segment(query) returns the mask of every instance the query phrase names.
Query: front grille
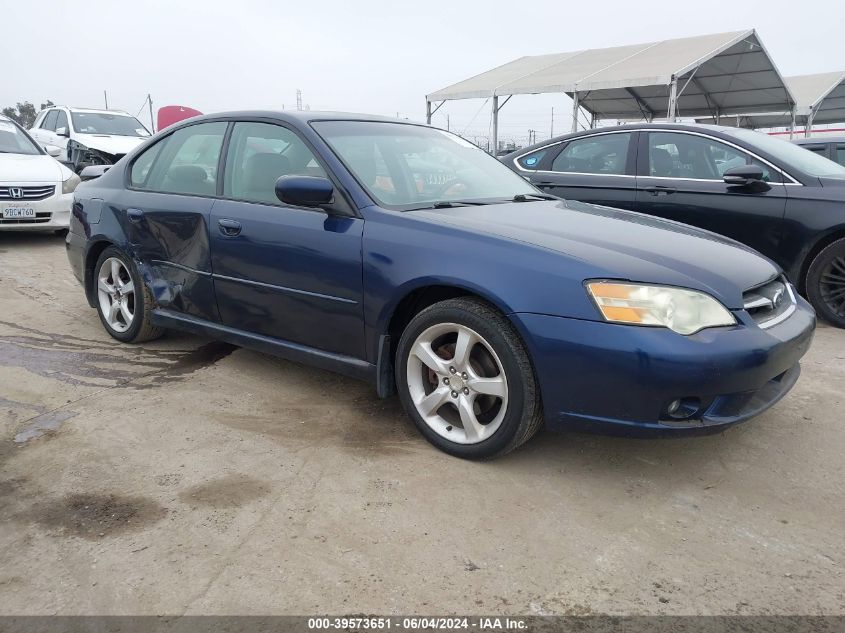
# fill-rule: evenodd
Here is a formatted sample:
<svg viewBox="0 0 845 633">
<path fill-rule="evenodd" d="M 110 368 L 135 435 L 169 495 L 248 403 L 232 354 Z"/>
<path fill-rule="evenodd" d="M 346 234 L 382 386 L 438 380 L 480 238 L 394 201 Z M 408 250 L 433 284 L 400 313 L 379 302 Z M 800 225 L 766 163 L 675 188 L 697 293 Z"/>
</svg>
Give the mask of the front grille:
<svg viewBox="0 0 845 633">
<path fill-rule="evenodd" d="M 29 200 L 27 201 L 42 200 L 48 198 L 54 194 L 56 188 L 55 185 L 45 186 L 22 186 L 9 185 L 5 186 L 0 186 L 0 200 Z M 11 195 L 11 190 L 20 190 L 21 197 Z"/>
<path fill-rule="evenodd" d="M 750 289 L 743 294 L 744 308 L 760 327 L 765 328 L 773 326 L 789 317 L 795 309 L 796 301 L 793 289 L 786 279 L 782 276 L 760 286 Z"/>
<path fill-rule="evenodd" d="M 0 226 L 14 224 L 36 224 L 49 222 L 51 218 L 51 212 L 36 212 L 36 218 L 27 218 L 5 219 L 0 216 Z"/>
</svg>

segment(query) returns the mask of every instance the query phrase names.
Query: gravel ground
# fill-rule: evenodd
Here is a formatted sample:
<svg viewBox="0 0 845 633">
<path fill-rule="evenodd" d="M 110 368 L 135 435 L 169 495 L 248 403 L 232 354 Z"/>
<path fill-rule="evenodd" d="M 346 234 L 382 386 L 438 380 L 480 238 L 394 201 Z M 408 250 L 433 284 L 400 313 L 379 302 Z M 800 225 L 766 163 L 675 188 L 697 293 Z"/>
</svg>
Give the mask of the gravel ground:
<svg viewBox="0 0 845 633">
<path fill-rule="evenodd" d="M 108 338 L 67 265 L 62 237 L 0 233 L 0 614 L 334 614 L 341 613 L 592 614 L 845 614 L 845 500 L 842 489 L 845 446 L 845 332 L 821 324 L 796 389 L 773 409 L 753 421 L 716 436 L 681 440 L 634 440 L 543 432 L 526 447 L 496 462 L 470 463 L 441 454 L 419 437 L 395 400 L 380 401 L 368 385 L 245 350 L 175 333 L 149 345 L 127 346 Z"/>
</svg>

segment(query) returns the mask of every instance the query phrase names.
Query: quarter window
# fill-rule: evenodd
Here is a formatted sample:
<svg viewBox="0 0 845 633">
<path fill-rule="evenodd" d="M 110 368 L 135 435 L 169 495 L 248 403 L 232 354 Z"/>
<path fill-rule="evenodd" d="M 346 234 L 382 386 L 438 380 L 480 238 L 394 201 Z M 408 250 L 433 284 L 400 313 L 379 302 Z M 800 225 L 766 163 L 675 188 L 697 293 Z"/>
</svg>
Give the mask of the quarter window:
<svg viewBox="0 0 845 633">
<path fill-rule="evenodd" d="M 758 165 L 763 171 L 765 182 L 782 182 L 780 174 L 772 170 L 765 164 L 746 153 L 731 146 L 712 139 L 696 135 L 671 132 L 650 132 L 648 145 L 649 175 L 654 177 L 708 180 L 721 180 L 724 173 L 735 167 L 747 165 Z"/>
<path fill-rule="evenodd" d="M 227 122 L 212 122 L 192 125 L 178 130 L 140 155 L 133 164 L 130 178 L 133 186 L 147 190 L 168 193 L 212 196 L 216 194 L 217 172 L 221 147 L 227 126 Z"/>
<path fill-rule="evenodd" d="M 236 199 L 261 203 L 280 204 L 275 192 L 275 183 L 278 178 L 285 175 L 327 176 L 309 148 L 293 131 L 278 125 L 256 122 L 240 122 L 235 124 L 228 148 L 224 186 L 224 196 Z"/>
<path fill-rule="evenodd" d="M 54 131 L 56 127 L 56 124 L 58 112 L 57 110 L 50 110 L 45 117 L 40 128 Z"/>
<path fill-rule="evenodd" d="M 557 172 L 566 172 L 617 175 L 625 174 L 628 150 L 631 134 L 627 132 L 623 133 L 606 134 L 576 139 L 568 143 L 552 162 L 551 170 Z"/>
<path fill-rule="evenodd" d="M 520 157 L 517 161 L 520 166 L 528 170 L 537 170 L 549 148 L 545 148 Z"/>
</svg>

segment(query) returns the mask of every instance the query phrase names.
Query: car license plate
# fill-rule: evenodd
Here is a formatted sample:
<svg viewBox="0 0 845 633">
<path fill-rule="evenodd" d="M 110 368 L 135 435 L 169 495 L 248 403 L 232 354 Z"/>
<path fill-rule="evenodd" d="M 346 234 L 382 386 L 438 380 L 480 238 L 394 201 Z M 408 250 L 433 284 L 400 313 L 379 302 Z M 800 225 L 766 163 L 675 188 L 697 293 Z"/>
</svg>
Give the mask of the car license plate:
<svg viewBox="0 0 845 633">
<path fill-rule="evenodd" d="M 2 218 L 7 219 L 36 218 L 36 212 L 34 208 L 28 207 L 7 207 L 2 210 Z"/>
</svg>

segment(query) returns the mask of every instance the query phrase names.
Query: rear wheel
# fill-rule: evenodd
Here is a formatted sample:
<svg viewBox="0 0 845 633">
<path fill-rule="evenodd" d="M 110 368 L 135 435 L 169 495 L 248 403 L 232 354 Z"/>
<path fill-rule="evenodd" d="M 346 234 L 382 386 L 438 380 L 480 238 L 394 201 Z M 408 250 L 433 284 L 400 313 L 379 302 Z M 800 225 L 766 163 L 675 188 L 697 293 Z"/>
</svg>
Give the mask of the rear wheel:
<svg viewBox="0 0 845 633">
<path fill-rule="evenodd" d="M 152 325 L 151 316 L 153 302 L 148 289 L 137 272 L 130 258 L 114 247 L 107 247 L 100 256 L 94 270 L 97 308 L 100 319 L 108 333 L 116 339 L 124 342 L 137 343 L 152 340 L 161 336 L 164 330 Z"/>
<path fill-rule="evenodd" d="M 845 328 L 845 237 L 825 247 L 812 262 L 809 268 L 806 281 L 807 296 L 819 316 L 835 326 Z"/>
<path fill-rule="evenodd" d="M 419 313 L 407 326 L 399 342 L 396 363 L 396 381 L 402 405 L 426 439 L 445 452 L 464 458 L 489 458 L 504 454 L 516 448 L 533 436 L 542 424 L 540 396 L 529 357 L 520 338 L 505 317 L 484 302 L 470 298 L 457 298 L 435 304 Z"/>
</svg>

